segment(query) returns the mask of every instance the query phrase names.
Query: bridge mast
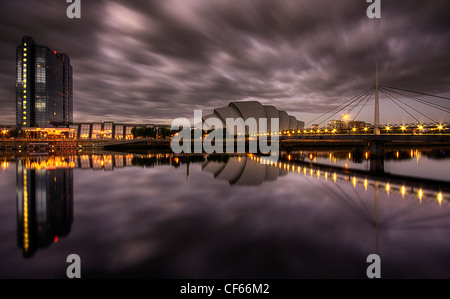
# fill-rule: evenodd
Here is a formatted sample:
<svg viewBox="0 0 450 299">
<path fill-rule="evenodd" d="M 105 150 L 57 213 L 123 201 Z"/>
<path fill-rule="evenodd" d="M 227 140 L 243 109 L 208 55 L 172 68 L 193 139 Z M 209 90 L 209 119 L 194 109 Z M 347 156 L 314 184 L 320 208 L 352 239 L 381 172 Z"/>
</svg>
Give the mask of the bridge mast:
<svg viewBox="0 0 450 299">
<path fill-rule="evenodd" d="M 375 107 L 374 126 L 374 134 L 376 135 L 380 135 L 380 124 L 379 105 L 379 97 L 378 78 L 378 62 L 376 65 L 376 81 L 375 100 Z"/>
</svg>

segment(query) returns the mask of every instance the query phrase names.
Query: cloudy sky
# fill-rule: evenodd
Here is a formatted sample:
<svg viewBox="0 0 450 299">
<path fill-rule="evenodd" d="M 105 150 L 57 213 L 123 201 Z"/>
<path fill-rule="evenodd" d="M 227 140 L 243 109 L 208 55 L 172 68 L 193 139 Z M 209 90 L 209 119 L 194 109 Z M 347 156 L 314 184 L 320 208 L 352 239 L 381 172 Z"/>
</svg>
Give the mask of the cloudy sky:
<svg viewBox="0 0 450 299">
<path fill-rule="evenodd" d="M 147 1 L 81 0 L 81 19 L 69 19 L 66 15 L 66 0 L 10 0 L 1 2 L 0 23 L 0 123 L 15 123 L 15 48 L 20 42 L 23 35 L 32 36 L 36 42 L 69 55 L 74 69 L 74 121 L 170 122 L 173 118 L 182 116 L 192 118 L 194 109 L 203 109 L 205 114 L 220 106 L 226 106 L 230 101 L 257 100 L 285 110 L 303 120 L 309 121 L 375 84 L 375 64 L 378 59 L 381 84 L 448 96 L 450 92 L 450 6 L 449 0 L 417 1 L 413 0 L 403 1 L 381 0 L 381 20 L 369 19 L 366 15 L 367 4 L 365 0 L 181 0 Z M 413 121 L 407 114 L 387 99 L 382 99 L 382 123 L 395 123 Z M 415 105 L 416 110 L 424 111 L 438 121 L 449 121 L 450 116 Z M 368 104 L 358 118 L 373 122 L 373 105 Z M 447 105 L 449 101 L 442 100 L 440 104 Z"/>
</svg>

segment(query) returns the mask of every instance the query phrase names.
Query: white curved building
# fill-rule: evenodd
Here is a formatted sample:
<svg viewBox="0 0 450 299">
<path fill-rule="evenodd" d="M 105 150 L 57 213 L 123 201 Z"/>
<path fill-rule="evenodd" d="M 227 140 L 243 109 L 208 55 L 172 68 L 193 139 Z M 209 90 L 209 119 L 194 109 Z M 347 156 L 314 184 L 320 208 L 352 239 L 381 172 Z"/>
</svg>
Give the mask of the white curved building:
<svg viewBox="0 0 450 299">
<path fill-rule="evenodd" d="M 232 102 L 226 107 L 216 108 L 212 114 L 203 116 L 203 122 L 211 118 L 218 118 L 222 123 L 223 127 L 225 127 L 226 119 L 232 118 L 233 119 L 241 118 L 245 121 L 251 118 L 255 118 L 259 127 L 259 119 L 266 118 L 268 123 L 267 130 L 270 131 L 272 118 L 279 118 L 279 131 L 304 129 L 304 122 L 297 120 L 295 116 L 289 115 L 286 111 L 280 110 L 273 106 L 267 105 L 263 105 L 257 101 L 245 101 L 243 102 Z"/>
</svg>

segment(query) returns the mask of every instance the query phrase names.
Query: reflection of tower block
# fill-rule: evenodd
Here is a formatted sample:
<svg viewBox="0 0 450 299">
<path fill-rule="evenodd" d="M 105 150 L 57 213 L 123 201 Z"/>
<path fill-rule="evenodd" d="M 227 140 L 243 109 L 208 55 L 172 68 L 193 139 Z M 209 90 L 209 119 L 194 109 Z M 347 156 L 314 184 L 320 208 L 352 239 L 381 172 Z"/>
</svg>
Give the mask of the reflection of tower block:
<svg viewBox="0 0 450 299">
<path fill-rule="evenodd" d="M 34 168 L 25 166 L 25 162 L 20 159 L 17 163 L 17 203 L 18 245 L 23 251 L 25 257 L 31 257 L 38 248 L 47 247 L 52 243 L 57 241 L 59 237 L 67 236 L 70 231 L 71 225 L 73 218 L 73 170 L 60 168 L 56 169 Z"/>
</svg>

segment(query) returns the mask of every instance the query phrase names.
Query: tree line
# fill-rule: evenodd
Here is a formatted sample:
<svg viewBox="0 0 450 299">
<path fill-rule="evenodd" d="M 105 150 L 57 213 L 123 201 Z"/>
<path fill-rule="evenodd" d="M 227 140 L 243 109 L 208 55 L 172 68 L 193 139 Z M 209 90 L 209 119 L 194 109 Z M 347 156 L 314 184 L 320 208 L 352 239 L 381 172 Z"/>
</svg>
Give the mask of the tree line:
<svg viewBox="0 0 450 299">
<path fill-rule="evenodd" d="M 140 137 L 147 138 L 168 138 L 172 137 L 175 132 L 167 128 L 162 127 L 158 129 L 149 127 L 133 127 L 131 131 L 135 139 L 136 138 Z"/>
</svg>

